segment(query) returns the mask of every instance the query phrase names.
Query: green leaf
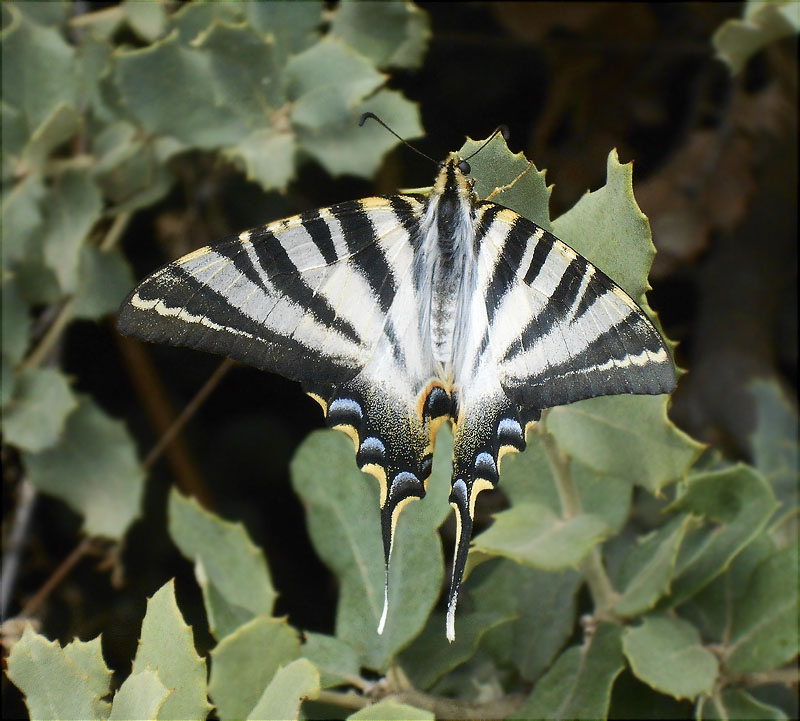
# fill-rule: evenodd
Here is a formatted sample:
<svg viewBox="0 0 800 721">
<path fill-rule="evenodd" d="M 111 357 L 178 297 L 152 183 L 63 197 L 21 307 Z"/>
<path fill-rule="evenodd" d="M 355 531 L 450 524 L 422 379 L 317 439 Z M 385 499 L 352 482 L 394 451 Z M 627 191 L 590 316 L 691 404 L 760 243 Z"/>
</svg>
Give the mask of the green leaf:
<svg viewBox="0 0 800 721">
<path fill-rule="evenodd" d="M 484 611 L 463 611 L 458 615 L 456 640 L 451 643 L 443 642 L 443 630 L 445 626 L 445 614 L 437 611 L 431 615 L 424 630 L 401 655 L 401 665 L 415 688 L 428 689 L 443 676 L 472 658 L 486 633 L 495 628 L 512 621 L 515 617 L 513 613 L 504 609 Z"/>
<path fill-rule="evenodd" d="M 188 45 L 197 40 L 200 34 L 215 25 L 240 23 L 244 8 L 252 3 L 228 2 L 196 2 L 183 4 L 170 17 L 170 22 L 173 29 L 177 31 L 179 39 L 182 43 Z"/>
<path fill-rule="evenodd" d="M 59 30 L 36 24 L 23 15 L 15 5 L 3 4 L 11 16 L 11 23 L 3 30 L 2 37 L 3 54 L 2 75 L 3 96 L 6 103 L 21 110 L 26 120 L 29 134 L 33 134 L 61 102 L 77 108 L 78 94 L 78 76 L 74 48 L 66 43 Z"/>
<path fill-rule="evenodd" d="M 690 514 L 683 514 L 674 518 L 664 526 L 632 546 L 623 563 L 620 573 L 620 585 L 624 590 L 614 605 L 614 611 L 621 616 L 630 618 L 650 610 L 660 598 L 668 593 L 680 546 L 691 520 Z"/>
<path fill-rule="evenodd" d="M 727 570 L 680 606 L 680 616 L 695 624 L 704 639 L 721 643 L 728 641 L 735 609 L 741 597 L 747 593 L 750 576 L 758 564 L 776 552 L 776 547 L 766 532 L 762 532 L 735 557 Z"/>
<path fill-rule="evenodd" d="M 435 715 L 431 712 L 389 699 L 385 699 L 366 707 L 348 716 L 348 721 L 434 721 Z"/>
<path fill-rule="evenodd" d="M 124 681 L 115 695 L 108 721 L 125 721 L 131 719 L 151 719 L 158 718 L 164 703 L 171 692 L 161 682 L 156 671 L 146 670 L 141 672 L 132 674 Z"/>
<path fill-rule="evenodd" d="M 191 146 L 210 149 L 233 143 L 246 135 L 249 129 L 240 114 L 225 104 L 226 92 L 219 86 L 212 65 L 214 55 L 180 43 L 177 32 L 173 32 L 167 37 L 143 49 L 119 52 L 116 62 L 116 81 L 123 101 L 129 112 L 153 134 L 170 135 Z M 141 81 L 143 77 L 149 80 L 145 83 Z"/>
<path fill-rule="evenodd" d="M 762 702 L 758 700 L 742 689 L 733 688 L 724 690 L 721 694 L 716 694 L 704 700 L 697 718 L 705 720 L 712 719 L 721 719 L 727 720 L 739 719 L 751 721 L 758 720 L 772 720 L 781 721 L 787 718 L 786 714 L 780 709 Z"/>
<path fill-rule="evenodd" d="M 549 572 L 528 568 L 501 558 L 480 569 L 470 579 L 470 595 L 477 610 L 504 609 L 518 617 L 512 623 L 492 633 L 502 648 L 493 654 L 499 658 L 505 657 L 513 662 L 525 680 L 534 681 L 547 669 L 573 633 L 576 613 L 576 596 L 583 581 L 581 574 L 574 571 Z"/>
<path fill-rule="evenodd" d="M 676 427 L 667 417 L 668 396 L 612 396 L 590 399 L 551 409 L 546 418 L 547 429 L 554 435 L 561 450 L 595 471 L 608 474 L 643 486 L 655 494 L 662 485 L 685 475 L 702 450 L 702 446 Z"/>
<path fill-rule="evenodd" d="M 443 555 L 437 529 L 448 510 L 451 435 L 442 428 L 437 439 L 432 476 L 428 483 L 428 494 L 423 502 L 409 504 L 400 515 L 396 526 L 391 565 L 388 617 L 383 635 L 378 636 L 376 631 L 383 607 L 384 567 L 378 508 L 378 485 L 374 478 L 358 471 L 354 460 L 352 443 L 339 432 L 321 431 L 311 434 L 301 446 L 291 464 L 292 484 L 306 506 L 309 532 L 316 551 L 340 580 L 340 592 L 335 634 L 359 651 L 364 667 L 384 669 L 391 657 L 419 633 L 439 595 L 443 576 Z"/>
<path fill-rule="evenodd" d="M 278 670 L 247 718 L 252 719 L 295 719 L 299 717 L 300 706 L 303 700 L 316 698 L 319 694 L 320 688 L 320 675 L 315 666 L 305 658 L 299 658 Z"/>
<path fill-rule="evenodd" d="M 757 411 L 757 427 L 750 439 L 755 466 L 771 484 L 777 498 L 782 504 L 781 513 L 789 512 L 798 505 L 798 489 L 800 478 L 800 464 L 798 436 L 798 417 L 797 410 L 775 380 L 768 381 L 756 378 L 749 387 L 755 399 Z"/>
<path fill-rule="evenodd" d="M 368 60 L 335 39 L 326 39 L 290 59 L 286 67 L 290 95 L 294 100 L 292 111 L 292 122 L 311 133 L 319 132 L 328 126 L 352 117 L 354 105 L 379 88 L 386 81 L 386 76 L 375 70 Z"/>
<path fill-rule="evenodd" d="M 57 370 L 50 368 L 30 370 L 18 376 L 12 397 L 3 416 L 4 441 L 28 452 L 37 452 L 53 446 L 57 443 L 68 416 L 79 404 L 72 392 L 65 376 Z"/>
<path fill-rule="evenodd" d="M 257 616 L 224 638 L 211 652 L 212 661 L 209 685 L 209 693 L 216 706 L 219 717 L 224 720 L 245 718 L 254 706 L 280 667 L 296 659 L 300 654 L 300 642 L 296 631 L 283 619 L 267 618 L 263 616 Z"/>
<path fill-rule="evenodd" d="M 700 528 L 687 533 L 681 547 L 676 566 L 669 604 L 675 605 L 692 596 L 726 569 L 734 557 L 762 531 L 775 508 L 775 501 L 771 489 L 762 476 L 749 467 L 739 465 L 728 469 L 700 474 L 692 477 L 685 493 L 674 502 L 669 509 L 688 511 L 709 521 Z"/>
<path fill-rule="evenodd" d="M 183 497 L 174 487 L 169 497 L 168 518 L 169 533 L 183 555 L 196 564 L 196 571 L 203 595 L 211 631 L 217 639 L 222 639 L 255 616 L 271 614 L 276 596 L 263 553 L 251 540 L 242 524 L 225 521 L 202 508 L 195 499 Z"/>
<path fill-rule="evenodd" d="M 103 658 L 101 640 L 99 636 L 87 642 L 83 642 L 76 638 L 65 646 L 63 650 L 64 654 L 85 677 L 89 690 L 97 698 L 94 702 L 95 714 L 103 719 L 109 714 L 110 704 L 101 698 L 108 694 L 112 671 L 107 667 Z"/>
<path fill-rule="evenodd" d="M 769 44 L 780 38 L 795 35 L 800 29 L 800 7 L 795 0 L 749 0 L 745 6 L 744 19 L 727 19 L 712 36 L 712 43 L 718 56 L 730 67 L 732 74 L 738 74 L 753 55 Z"/>
<path fill-rule="evenodd" d="M 12 681 L 25 695 L 25 701 L 31 719 L 63 719 L 104 718 L 108 712 L 108 704 L 100 699 L 109 692 L 110 672 L 101 658 L 99 638 L 86 644 L 76 640 L 62 649 L 58 641 L 49 641 L 44 637 L 34 632 L 29 624 L 25 626 L 21 639 L 12 647 L 7 662 L 7 674 Z"/>
<path fill-rule="evenodd" d="M 510 151 L 502 134 L 498 134 L 476 155 L 470 159 L 471 177 L 475 179 L 475 191 L 480 198 L 486 198 L 498 188 L 508 188 L 492 197 L 492 201 L 517 212 L 545 229 L 550 230 L 549 202 L 551 190 L 545 183 L 545 171 L 540 171 L 520 152 L 515 154 Z M 486 140 L 473 140 L 469 139 L 457 153 L 461 157 L 467 157 L 483 146 Z"/>
<path fill-rule="evenodd" d="M 2 219 L 3 231 L 2 262 L 4 270 L 9 270 L 18 264 L 40 254 L 43 219 L 40 208 L 48 194 L 40 178 L 31 175 L 14 184 L 10 190 L 2 190 Z"/>
<path fill-rule="evenodd" d="M 647 616 L 639 627 L 626 629 L 623 638 L 623 649 L 635 675 L 656 690 L 679 699 L 693 699 L 700 694 L 710 694 L 718 673 L 718 664 L 714 655 L 701 645 L 699 634 L 693 625 L 681 619 L 663 616 Z"/>
<path fill-rule="evenodd" d="M 143 489 L 144 473 L 139 463 L 135 446 L 123 424 L 110 418 L 88 398 L 81 398 L 78 407 L 68 416 L 64 431 L 57 445 L 37 453 L 23 453 L 23 461 L 31 481 L 38 490 L 58 497 L 84 516 L 84 531 L 90 535 L 119 539 L 123 537 L 129 525 L 139 514 Z"/>
<path fill-rule="evenodd" d="M 103 207 L 103 202 L 99 189 L 92 180 L 88 170 L 72 170 L 64 173 L 59 179 L 48 200 L 45 228 L 43 230 L 43 251 L 45 263 L 55 274 L 64 293 L 76 292 L 78 280 L 78 266 L 81 247 L 94 224 L 100 218 Z"/>
<path fill-rule="evenodd" d="M 211 76 L 208 80 L 217 94 L 217 100 L 233 114 L 239 115 L 249 127 L 259 129 L 270 124 L 269 111 L 275 111 L 286 103 L 285 80 L 275 59 L 274 40 L 261 35 L 246 25 L 232 25 L 214 24 L 192 44 L 208 57 Z"/>
<path fill-rule="evenodd" d="M 247 179 L 258 183 L 265 189 L 276 189 L 284 191 L 295 174 L 296 166 L 295 160 L 296 142 L 293 134 L 270 128 L 262 128 L 254 131 L 223 153 L 235 161 L 241 161 L 245 168 Z"/>
<path fill-rule="evenodd" d="M 327 688 L 350 683 L 352 679 L 357 678 L 360 670 L 358 654 L 350 645 L 338 638 L 314 632 L 306 632 L 302 652 L 303 656 L 309 659 L 317 668 L 321 675 L 320 683 L 323 688 Z"/>
<path fill-rule="evenodd" d="M 339 38 L 368 58 L 379 68 L 393 67 L 417 68 L 421 65 L 424 53 L 430 37 L 430 30 L 427 15 L 411 2 L 342 2 L 338 6 L 331 25 L 330 35 Z"/>
<path fill-rule="evenodd" d="M 758 565 L 746 584 L 747 592 L 743 593 L 735 606 L 729 642 L 724 649 L 725 666 L 732 671 L 739 673 L 767 671 L 787 663 L 798 654 L 798 641 L 797 630 L 798 608 L 797 584 L 798 574 L 798 552 L 795 544 L 768 558 Z"/>
<path fill-rule="evenodd" d="M 322 13 L 325 5 L 317 0 L 304 0 L 304 2 L 262 2 L 244 3 L 239 6 L 253 27 L 263 34 L 271 38 L 275 43 L 277 61 L 283 66 L 289 56 L 303 51 L 319 40 L 319 29 L 323 21 Z"/>
<path fill-rule="evenodd" d="M 607 718 L 612 686 L 615 679 L 624 667 L 621 649 L 622 629 L 612 624 L 605 623 L 599 625 L 582 646 L 566 650 L 546 674 L 541 678 L 524 704 L 513 714 L 511 718 L 576 719 Z"/>
<path fill-rule="evenodd" d="M 132 672 L 138 674 L 148 670 L 157 671 L 160 682 L 172 691 L 159 710 L 158 719 L 205 719 L 212 707 L 208 703 L 206 697 L 206 661 L 196 653 L 191 628 L 185 623 L 175 600 L 174 583 L 170 581 L 159 589 L 148 601 Z"/>
<path fill-rule="evenodd" d="M 81 116 L 73 106 L 62 101 L 54 107 L 52 111 L 34 131 L 24 149 L 21 164 L 28 172 L 43 173 L 44 165 L 50 153 L 75 135 L 81 126 L 82 120 Z"/>
<path fill-rule="evenodd" d="M 30 334 L 32 323 L 30 308 L 21 296 L 17 283 L 14 279 L 7 279 L 2 284 L 2 353 L 13 365 L 17 365 L 24 357 L 30 342 Z"/>
<path fill-rule="evenodd" d="M 552 225 L 554 234 L 608 275 L 642 306 L 645 302 L 645 295 L 649 288 L 647 278 L 655 253 L 647 218 L 640 209 L 633 195 L 632 178 L 632 163 L 620 164 L 616 150 L 612 150 L 608 156 L 606 185 L 596 191 L 586 193 L 575 206 L 555 220 Z"/>
<path fill-rule="evenodd" d="M 530 566 L 546 570 L 559 570 L 576 567 L 591 549 L 603 540 L 608 530 L 604 521 L 596 515 L 583 513 L 564 520 L 546 506 L 524 503 L 495 515 L 493 525 L 474 539 L 474 549 L 495 556 L 500 555 Z"/>
<path fill-rule="evenodd" d="M 298 137 L 301 147 L 333 175 L 347 173 L 365 178 L 371 177 L 378 169 L 387 151 L 397 145 L 397 140 L 375 123 L 367 123 L 360 128 L 357 121 L 360 114 L 369 111 L 387 119 L 397 133 L 407 138 L 418 137 L 421 132 L 418 108 L 395 90 L 380 90 L 353 108 L 348 116 L 316 133 L 307 132 L 302 128 L 298 129 Z"/>
<path fill-rule="evenodd" d="M 150 42 L 154 41 L 164 33 L 167 23 L 167 15 L 165 7 L 161 2 L 141 2 L 141 0 L 126 0 L 121 5 L 122 11 L 131 29 L 144 40 Z"/>
<path fill-rule="evenodd" d="M 512 504 L 531 503 L 545 506 L 557 514 L 562 513 L 556 480 L 546 456 L 538 433 L 529 432 L 527 436 L 527 448 L 522 454 L 510 453 L 503 457 L 501 469 L 501 488 Z M 603 519 L 611 534 L 618 532 L 627 520 L 633 488 L 631 481 L 600 472 L 572 459 L 570 469 L 583 507 L 592 509 L 592 515 Z"/>
<path fill-rule="evenodd" d="M 115 248 L 103 252 L 94 246 L 86 245 L 81 248 L 78 271 L 78 280 L 75 303 L 72 308 L 73 317 L 77 319 L 89 319 L 96 320 L 115 312 L 135 282 L 129 263 L 120 250 Z"/>
<path fill-rule="evenodd" d="M 168 192 L 174 179 L 166 163 L 169 157 L 161 157 L 159 150 L 159 142 L 165 142 L 165 137 L 155 142 L 146 141 L 140 137 L 133 125 L 127 122 L 121 121 L 107 124 L 94 139 L 94 152 L 100 156 L 93 170 L 96 183 L 103 188 L 105 197 L 115 205 L 114 214 L 129 212 L 156 202 Z"/>
</svg>

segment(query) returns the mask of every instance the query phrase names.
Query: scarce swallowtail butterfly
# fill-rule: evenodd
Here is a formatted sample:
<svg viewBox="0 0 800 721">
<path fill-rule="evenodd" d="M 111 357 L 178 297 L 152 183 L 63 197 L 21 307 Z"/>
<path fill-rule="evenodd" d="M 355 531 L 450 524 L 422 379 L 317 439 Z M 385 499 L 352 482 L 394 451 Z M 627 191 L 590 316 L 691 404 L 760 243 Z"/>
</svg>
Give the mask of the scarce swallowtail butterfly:
<svg viewBox="0 0 800 721">
<path fill-rule="evenodd" d="M 468 162 L 452 153 L 441 165 L 431 191 L 366 198 L 306 212 L 253 229 L 194 251 L 147 276 L 124 301 L 117 321 L 123 334 L 218 353 L 298 381 L 322 407 L 329 426 L 347 433 L 354 442 L 358 467 L 378 478 L 386 581 L 381 633 L 387 617 L 389 567 L 395 523 L 405 503 L 425 497 L 436 433 L 443 421 L 452 424 L 454 439 L 451 503 L 456 513 L 457 536 L 447 613 L 447 639 L 455 640 L 455 609 L 470 542 L 477 495 L 498 484 L 500 462 L 505 452 L 524 450 L 526 425 L 539 419 L 542 410 L 592 397 L 623 393 L 662 394 L 675 388 L 675 372 L 667 346 L 644 312 L 605 274 L 543 228 L 507 208 L 476 196 Z"/>
</svg>

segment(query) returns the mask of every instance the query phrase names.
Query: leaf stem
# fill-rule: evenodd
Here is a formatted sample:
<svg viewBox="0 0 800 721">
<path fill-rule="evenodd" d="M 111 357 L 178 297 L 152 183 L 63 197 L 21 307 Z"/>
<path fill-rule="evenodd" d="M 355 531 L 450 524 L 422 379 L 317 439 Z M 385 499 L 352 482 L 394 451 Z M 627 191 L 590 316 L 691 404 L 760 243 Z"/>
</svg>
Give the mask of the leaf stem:
<svg viewBox="0 0 800 721">
<path fill-rule="evenodd" d="M 571 470 L 570 457 L 561 451 L 554 436 L 547 430 L 545 426 L 547 411 L 544 411 L 541 422 L 536 426 L 547 459 L 554 477 L 562 512 L 562 518 L 567 520 L 583 512 L 580 495 Z M 595 605 L 595 617 L 614 621 L 615 617 L 611 609 L 618 596 L 606 572 L 598 546 L 594 546 L 581 563 L 581 570 L 585 578 Z"/>
</svg>

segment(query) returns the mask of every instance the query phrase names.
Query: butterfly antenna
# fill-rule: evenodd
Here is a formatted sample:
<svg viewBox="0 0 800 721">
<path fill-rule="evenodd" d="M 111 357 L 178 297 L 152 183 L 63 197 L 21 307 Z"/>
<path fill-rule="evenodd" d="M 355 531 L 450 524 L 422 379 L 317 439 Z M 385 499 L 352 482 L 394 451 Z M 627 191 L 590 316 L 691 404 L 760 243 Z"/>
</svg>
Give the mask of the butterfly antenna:
<svg viewBox="0 0 800 721">
<path fill-rule="evenodd" d="M 508 127 L 501 123 L 493 132 L 490 136 L 480 147 L 467 157 L 462 159 L 463 161 L 467 161 L 486 147 L 494 138 L 498 133 L 502 133 L 503 139 L 507 141 L 510 135 Z"/>
<path fill-rule="evenodd" d="M 409 148 L 418 154 L 437 165 L 435 160 L 412 145 L 399 135 L 378 117 L 378 116 L 371 112 L 365 112 L 360 117 L 358 123 L 359 127 L 363 126 L 367 119 L 372 119 L 376 121 Z"/>
</svg>

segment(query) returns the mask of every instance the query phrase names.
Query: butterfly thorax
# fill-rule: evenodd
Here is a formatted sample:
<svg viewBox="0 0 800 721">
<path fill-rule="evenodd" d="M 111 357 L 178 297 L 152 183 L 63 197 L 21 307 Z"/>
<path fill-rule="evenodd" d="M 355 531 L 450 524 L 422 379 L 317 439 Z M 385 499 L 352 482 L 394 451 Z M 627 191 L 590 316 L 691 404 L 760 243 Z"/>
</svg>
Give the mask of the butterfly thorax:
<svg viewBox="0 0 800 721">
<path fill-rule="evenodd" d="M 415 274 L 419 296 L 427 300 L 428 307 L 421 317 L 421 336 L 430 339 L 432 355 L 437 366 L 434 371 L 444 380 L 453 378 L 454 356 L 459 346 L 459 335 L 469 325 L 468 314 L 469 301 L 475 289 L 475 262 L 472 241 L 474 234 L 473 212 L 475 200 L 470 181 L 458 167 L 459 159 L 452 154 L 443 165 L 426 203 L 424 217 L 420 227 L 419 247 L 424 251 L 419 254 Z"/>
</svg>

